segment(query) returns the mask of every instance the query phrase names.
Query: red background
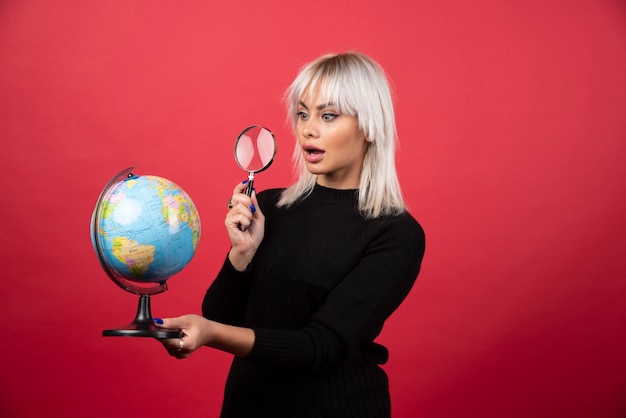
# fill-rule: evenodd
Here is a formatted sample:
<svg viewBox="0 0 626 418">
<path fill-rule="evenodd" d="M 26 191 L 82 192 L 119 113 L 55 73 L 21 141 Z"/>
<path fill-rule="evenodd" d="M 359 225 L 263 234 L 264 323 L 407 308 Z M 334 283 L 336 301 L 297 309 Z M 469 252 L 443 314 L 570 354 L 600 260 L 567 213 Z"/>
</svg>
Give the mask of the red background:
<svg viewBox="0 0 626 418">
<path fill-rule="evenodd" d="M 239 130 L 258 122 L 274 130 L 280 148 L 273 168 L 257 176 L 257 189 L 285 185 L 291 181 L 290 159 L 293 141 L 280 97 L 302 64 L 326 52 L 356 49 L 371 55 L 385 67 L 395 86 L 400 147 L 397 161 L 404 192 L 413 214 L 425 227 L 428 245 L 423 270 L 410 296 L 388 323 L 380 339 L 392 349 L 389 363 L 394 417 L 626 417 L 626 190 L 626 3 L 618 0 L 443 1 L 439 0 L 274 2 L 136 1 L 3 1 L 0 5 L 0 304 L 1 332 L 0 414 L 4 417 L 217 417 L 230 356 L 206 348 L 184 362 L 170 358 L 157 342 L 147 339 L 101 337 L 101 330 L 127 324 L 135 314 L 136 297 L 118 289 L 102 272 L 89 241 L 89 220 L 98 195 L 111 176 L 127 166 L 137 165 L 136 174 L 158 174 L 183 186 L 199 208 L 203 228 L 199 251 L 188 267 L 169 281 L 170 291 L 152 298 L 153 315 L 163 317 L 198 311 L 202 296 L 229 248 L 223 225 L 226 201 L 234 183 L 245 178 L 232 159 L 232 146 Z"/>
</svg>

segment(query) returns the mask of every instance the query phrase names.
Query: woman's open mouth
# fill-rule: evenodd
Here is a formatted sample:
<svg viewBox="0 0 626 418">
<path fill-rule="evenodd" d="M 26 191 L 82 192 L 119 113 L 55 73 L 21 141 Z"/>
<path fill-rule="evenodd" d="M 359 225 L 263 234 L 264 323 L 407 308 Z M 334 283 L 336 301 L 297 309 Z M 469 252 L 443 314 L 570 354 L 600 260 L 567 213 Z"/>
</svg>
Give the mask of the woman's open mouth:
<svg viewBox="0 0 626 418">
<path fill-rule="evenodd" d="M 313 146 L 307 145 L 306 145 L 302 147 L 302 148 L 304 152 L 304 157 L 307 162 L 312 163 L 316 163 L 320 161 L 323 157 L 325 152 L 321 149 Z"/>
</svg>

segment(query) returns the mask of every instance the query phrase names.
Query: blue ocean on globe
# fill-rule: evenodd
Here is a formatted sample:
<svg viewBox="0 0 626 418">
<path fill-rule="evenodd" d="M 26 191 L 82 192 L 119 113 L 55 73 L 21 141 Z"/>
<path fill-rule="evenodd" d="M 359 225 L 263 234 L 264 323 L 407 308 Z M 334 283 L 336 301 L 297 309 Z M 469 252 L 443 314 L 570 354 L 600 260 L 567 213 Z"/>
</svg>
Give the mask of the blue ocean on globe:
<svg viewBox="0 0 626 418">
<path fill-rule="evenodd" d="M 184 268 L 190 261 L 196 252 L 200 237 L 200 220 L 197 210 L 190 197 L 176 184 L 162 177 L 148 175 L 144 176 L 133 175 L 112 185 L 109 191 L 103 195 L 95 210 L 91 233 L 94 246 L 102 264 L 115 276 L 135 282 L 150 283 L 163 282 Z"/>
</svg>

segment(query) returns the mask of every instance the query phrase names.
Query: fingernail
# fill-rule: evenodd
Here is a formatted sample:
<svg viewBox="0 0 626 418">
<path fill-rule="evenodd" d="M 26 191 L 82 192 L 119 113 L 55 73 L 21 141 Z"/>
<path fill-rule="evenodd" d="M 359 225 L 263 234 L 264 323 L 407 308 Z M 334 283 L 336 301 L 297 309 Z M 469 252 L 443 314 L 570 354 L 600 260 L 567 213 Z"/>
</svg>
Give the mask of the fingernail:
<svg viewBox="0 0 626 418">
<path fill-rule="evenodd" d="M 253 203 L 252 205 L 251 203 L 250 208 L 251 212 L 254 213 L 256 212 L 256 209 Z"/>
<path fill-rule="evenodd" d="M 242 184 L 247 184 L 249 181 L 249 179 L 247 179 L 243 181 Z"/>
<path fill-rule="evenodd" d="M 161 325 L 165 322 L 160 318 L 153 318 L 153 322 L 157 324 Z"/>
</svg>

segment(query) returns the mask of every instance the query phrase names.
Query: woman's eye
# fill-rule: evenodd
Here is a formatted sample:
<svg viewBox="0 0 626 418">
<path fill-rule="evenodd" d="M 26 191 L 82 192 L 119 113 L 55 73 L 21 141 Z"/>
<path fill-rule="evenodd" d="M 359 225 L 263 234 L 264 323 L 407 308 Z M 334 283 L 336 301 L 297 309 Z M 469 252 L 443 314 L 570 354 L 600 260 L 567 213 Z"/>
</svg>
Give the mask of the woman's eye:
<svg viewBox="0 0 626 418">
<path fill-rule="evenodd" d="M 334 119 L 339 115 L 331 113 L 326 113 L 321 117 L 326 121 L 330 121 Z"/>
<path fill-rule="evenodd" d="M 302 120 L 304 120 L 308 119 L 308 114 L 307 114 L 303 111 L 301 111 L 297 113 L 298 118 Z"/>
</svg>

